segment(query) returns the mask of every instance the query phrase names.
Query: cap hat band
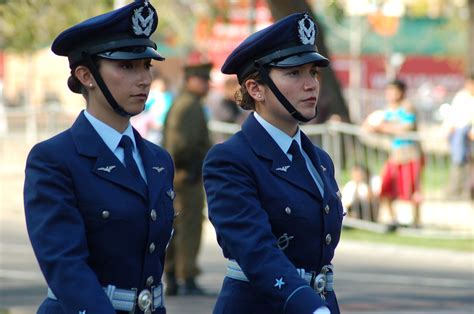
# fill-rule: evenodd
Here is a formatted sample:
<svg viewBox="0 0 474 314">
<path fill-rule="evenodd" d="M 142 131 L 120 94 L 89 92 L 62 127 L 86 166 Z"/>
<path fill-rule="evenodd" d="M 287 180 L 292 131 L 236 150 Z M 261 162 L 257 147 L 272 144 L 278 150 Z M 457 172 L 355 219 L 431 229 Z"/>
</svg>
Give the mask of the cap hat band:
<svg viewBox="0 0 474 314">
<path fill-rule="evenodd" d="M 278 50 L 255 61 L 255 62 L 260 64 L 263 65 L 269 64 L 275 61 L 280 60 L 287 57 L 298 54 L 303 53 L 309 52 L 313 52 L 317 51 L 314 46 L 308 45 L 301 45 L 299 46 L 294 46 L 289 48 Z"/>
<path fill-rule="evenodd" d="M 141 46 L 151 47 L 156 49 L 156 44 L 151 40 L 147 38 L 126 38 L 124 39 L 119 39 L 100 44 L 81 47 L 71 52 L 68 57 L 70 65 L 72 66 L 79 61 L 83 60 L 84 53 L 91 55 L 95 55 L 102 52 L 110 51 L 118 49 L 130 47 Z"/>
</svg>

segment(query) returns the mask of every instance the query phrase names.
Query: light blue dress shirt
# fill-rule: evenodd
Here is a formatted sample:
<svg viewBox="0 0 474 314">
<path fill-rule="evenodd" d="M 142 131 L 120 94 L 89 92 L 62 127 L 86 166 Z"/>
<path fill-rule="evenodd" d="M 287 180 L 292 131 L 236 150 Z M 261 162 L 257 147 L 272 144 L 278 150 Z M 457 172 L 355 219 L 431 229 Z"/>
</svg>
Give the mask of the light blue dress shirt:
<svg viewBox="0 0 474 314">
<path fill-rule="evenodd" d="M 306 165 L 313 179 L 316 184 L 321 195 L 324 197 L 324 184 L 320 176 L 315 167 L 306 153 L 301 146 L 301 132 L 299 127 L 296 134 L 292 138 L 281 130 L 269 123 L 256 112 L 254 112 L 254 116 L 256 119 L 269 134 L 291 161 L 292 159 L 292 155 L 288 153 L 290 147 L 293 140 L 296 140 L 298 144 L 304 158 L 306 162 Z"/>
<path fill-rule="evenodd" d="M 87 120 L 91 123 L 93 127 L 105 143 L 106 145 L 125 166 L 124 153 L 124 149 L 119 146 L 120 141 L 123 135 L 128 135 L 131 139 L 133 144 L 132 151 L 133 157 L 137 165 L 141 175 L 147 183 L 146 176 L 142 160 L 138 150 L 136 146 L 136 143 L 132 127 L 130 123 L 124 132 L 120 133 L 116 130 L 93 116 L 86 110 L 84 110 L 84 114 Z"/>
</svg>

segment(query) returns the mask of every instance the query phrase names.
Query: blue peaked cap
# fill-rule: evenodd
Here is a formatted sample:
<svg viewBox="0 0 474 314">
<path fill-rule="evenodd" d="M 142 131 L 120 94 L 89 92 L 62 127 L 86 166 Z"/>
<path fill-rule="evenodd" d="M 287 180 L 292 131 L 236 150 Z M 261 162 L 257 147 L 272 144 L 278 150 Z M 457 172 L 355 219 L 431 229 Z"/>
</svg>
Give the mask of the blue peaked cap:
<svg viewBox="0 0 474 314">
<path fill-rule="evenodd" d="M 245 39 L 227 58 L 221 69 L 222 73 L 227 74 L 236 74 L 240 83 L 250 74 L 257 71 L 259 66 L 288 67 L 298 66 L 309 63 L 315 63 L 321 67 L 325 67 L 329 65 L 329 60 L 325 57 L 318 53 L 315 43 L 317 32 L 317 28 L 311 17 L 306 13 L 296 13 L 286 17 L 263 29 L 254 33 Z"/>
<path fill-rule="evenodd" d="M 57 36 L 52 45 L 52 50 L 55 54 L 68 57 L 71 68 L 79 62 L 83 61 L 85 54 L 99 56 L 103 58 L 121 60 L 150 58 L 158 60 L 165 60 L 156 50 L 156 43 L 149 39 L 156 29 L 158 24 L 158 16 L 156 11 L 152 5 L 146 0 L 138 0 L 126 6 L 112 11 L 86 20 L 67 29 Z"/>
</svg>

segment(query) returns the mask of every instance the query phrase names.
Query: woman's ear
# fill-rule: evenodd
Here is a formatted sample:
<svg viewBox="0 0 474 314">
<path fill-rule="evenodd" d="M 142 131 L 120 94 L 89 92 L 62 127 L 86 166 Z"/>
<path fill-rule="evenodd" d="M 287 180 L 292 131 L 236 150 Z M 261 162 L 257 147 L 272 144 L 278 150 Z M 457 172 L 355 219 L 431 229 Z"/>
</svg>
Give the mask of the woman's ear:
<svg viewBox="0 0 474 314">
<path fill-rule="evenodd" d="M 95 83 L 93 76 L 89 69 L 85 66 L 79 65 L 74 71 L 74 73 L 76 77 L 81 83 L 83 85 L 87 87 L 93 87 Z"/>
<path fill-rule="evenodd" d="M 250 80 L 245 81 L 244 85 L 247 90 L 249 95 L 256 101 L 261 103 L 264 99 L 263 94 L 263 86 L 253 79 L 248 79 Z"/>
</svg>

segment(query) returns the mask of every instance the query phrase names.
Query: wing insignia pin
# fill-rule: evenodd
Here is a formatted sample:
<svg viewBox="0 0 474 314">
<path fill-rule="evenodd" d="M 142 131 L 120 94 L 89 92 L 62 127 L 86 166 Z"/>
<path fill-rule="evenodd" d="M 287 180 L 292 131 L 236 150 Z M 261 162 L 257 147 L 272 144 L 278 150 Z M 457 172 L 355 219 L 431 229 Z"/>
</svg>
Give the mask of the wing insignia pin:
<svg viewBox="0 0 474 314">
<path fill-rule="evenodd" d="M 103 171 L 108 173 L 112 173 L 110 172 L 115 168 L 117 167 L 115 165 L 111 165 L 109 166 L 104 167 L 100 167 L 96 170 L 101 171 Z"/>
<path fill-rule="evenodd" d="M 285 172 L 287 172 L 287 171 L 290 167 L 290 165 L 286 165 L 286 166 L 279 167 L 274 170 Z"/>
</svg>

